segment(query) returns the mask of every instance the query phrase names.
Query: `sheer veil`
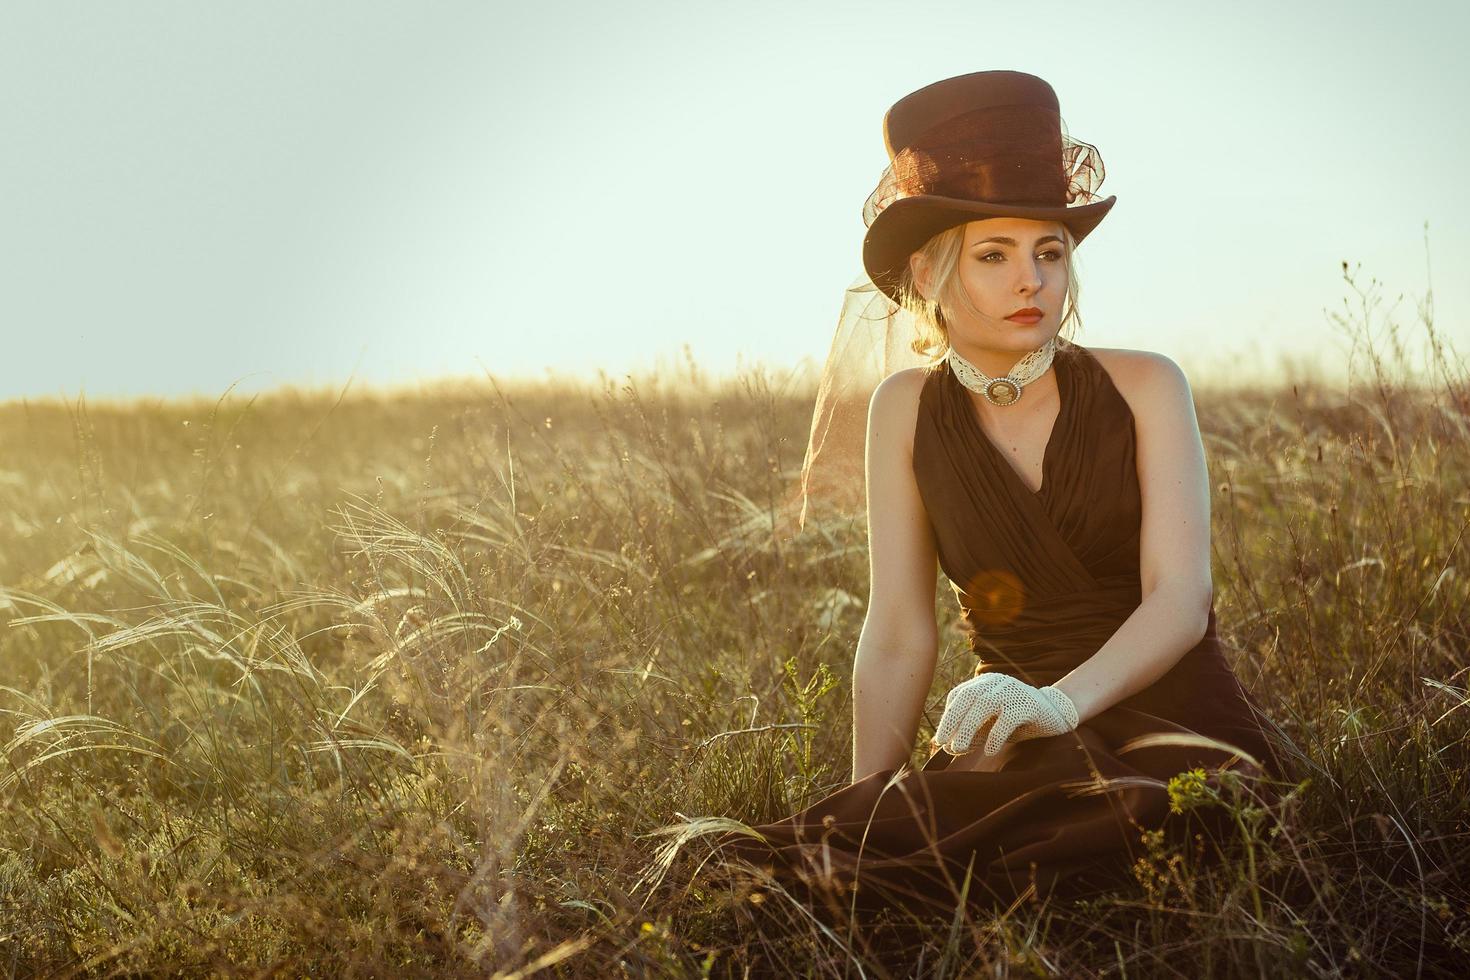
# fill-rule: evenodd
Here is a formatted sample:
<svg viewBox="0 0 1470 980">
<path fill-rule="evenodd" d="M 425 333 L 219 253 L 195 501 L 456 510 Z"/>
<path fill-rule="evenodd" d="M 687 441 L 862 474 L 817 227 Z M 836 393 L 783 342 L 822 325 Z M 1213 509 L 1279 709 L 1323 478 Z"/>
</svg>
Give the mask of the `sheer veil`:
<svg viewBox="0 0 1470 980">
<path fill-rule="evenodd" d="M 913 313 L 894 302 L 863 272 L 848 286 L 818 387 L 807 448 L 792 506 L 799 504 L 798 529 L 804 529 L 809 520 L 862 515 L 866 509 L 865 450 L 868 408 L 873 391 L 887 377 L 903 369 L 931 365 L 934 360 L 911 349 L 918 333 Z"/>
</svg>

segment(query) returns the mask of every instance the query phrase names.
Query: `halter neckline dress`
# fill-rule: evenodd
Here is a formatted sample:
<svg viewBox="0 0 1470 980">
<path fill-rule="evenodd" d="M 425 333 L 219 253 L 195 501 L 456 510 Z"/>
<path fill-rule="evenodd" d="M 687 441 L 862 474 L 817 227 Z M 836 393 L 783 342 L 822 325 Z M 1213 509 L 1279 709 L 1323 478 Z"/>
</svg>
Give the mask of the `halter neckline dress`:
<svg viewBox="0 0 1470 980">
<path fill-rule="evenodd" d="M 971 902 L 1010 902 L 1020 895 L 1078 894 L 1119 884 L 1142 849 L 1141 830 L 1182 827 L 1170 814 L 1168 779 L 1198 766 L 1213 776 L 1224 768 L 1278 778 L 1286 771 L 1265 729 L 1272 726 L 1239 682 L 1221 650 L 1212 602 L 1204 636 L 1161 679 L 1060 736 L 1013 742 L 1014 752 L 998 772 L 948 769 L 954 757 L 938 750 L 917 770 L 906 766 L 870 774 L 783 820 L 755 827 L 767 842 L 732 832 L 716 838 L 719 850 L 761 864 L 793 885 L 840 897 L 842 906 L 923 905 L 953 910 L 968 872 Z M 1141 510 L 1133 415 L 1092 351 L 1074 343 L 1059 348 L 1053 360 L 1061 405 L 1044 453 L 1042 483 L 1034 492 L 981 428 L 967 390 L 943 361 L 926 372 L 914 435 L 913 466 L 941 566 L 959 602 L 977 674 L 1000 670 L 1037 687 L 1055 682 L 1097 651 L 1142 602 L 1139 570 Z M 1130 747 L 1129 741 L 1151 734 L 1203 736 L 1230 744 L 1260 761 L 1259 768 L 1237 753 L 1195 744 Z"/>
</svg>

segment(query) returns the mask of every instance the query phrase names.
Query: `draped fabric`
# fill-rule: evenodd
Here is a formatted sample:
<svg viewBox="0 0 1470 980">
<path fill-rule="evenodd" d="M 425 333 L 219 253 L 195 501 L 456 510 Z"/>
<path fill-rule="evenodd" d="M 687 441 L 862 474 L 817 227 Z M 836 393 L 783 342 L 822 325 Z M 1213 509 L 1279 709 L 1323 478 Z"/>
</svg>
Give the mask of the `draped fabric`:
<svg viewBox="0 0 1470 980">
<path fill-rule="evenodd" d="M 733 833 L 719 838 L 722 851 L 763 865 L 792 884 L 854 908 L 927 904 L 952 910 L 962 888 L 971 901 L 1008 902 L 1026 893 L 1041 897 L 1117 884 L 1141 850 L 1141 831 L 1167 827 L 1177 835 L 1197 817 L 1171 818 L 1167 780 L 1195 767 L 1279 778 L 1285 770 L 1264 729 L 1269 725 L 1223 656 L 1212 603 L 1205 636 L 1156 682 L 1060 736 L 1021 741 L 998 772 L 951 769 L 952 756 L 937 751 L 917 770 L 907 766 L 873 773 L 779 822 L 756 827 L 768 842 Z M 998 669 L 1036 686 L 1055 682 L 1096 652 L 1140 604 L 1140 501 L 1133 413 L 1096 357 L 1079 344 L 1061 346 L 1053 362 L 1061 405 L 1044 453 L 1042 485 L 1033 492 L 983 430 L 968 392 L 943 362 L 926 371 L 914 436 L 914 473 L 933 533 L 941 568 L 957 596 L 979 673 Z M 1262 762 L 1259 768 L 1238 753 L 1196 742 L 1133 747 L 1129 741 L 1152 734 L 1198 736 L 1223 742 Z"/>
</svg>

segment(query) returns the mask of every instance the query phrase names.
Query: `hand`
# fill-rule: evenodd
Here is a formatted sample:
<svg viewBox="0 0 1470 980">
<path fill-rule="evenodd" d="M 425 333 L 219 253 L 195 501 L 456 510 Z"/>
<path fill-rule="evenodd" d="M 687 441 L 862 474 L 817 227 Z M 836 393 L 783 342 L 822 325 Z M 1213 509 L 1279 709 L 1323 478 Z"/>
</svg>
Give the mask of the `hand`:
<svg viewBox="0 0 1470 980">
<path fill-rule="evenodd" d="M 946 704 L 932 743 L 955 755 L 968 751 L 977 732 L 988 723 L 992 723 L 984 748 L 986 757 L 997 755 L 1014 735 L 1016 741 L 1062 734 L 1076 729 L 1079 722 L 1077 708 L 1066 694 L 1053 686 L 1037 688 L 1009 675 L 991 671 L 976 676 L 954 687 L 946 696 Z"/>
</svg>

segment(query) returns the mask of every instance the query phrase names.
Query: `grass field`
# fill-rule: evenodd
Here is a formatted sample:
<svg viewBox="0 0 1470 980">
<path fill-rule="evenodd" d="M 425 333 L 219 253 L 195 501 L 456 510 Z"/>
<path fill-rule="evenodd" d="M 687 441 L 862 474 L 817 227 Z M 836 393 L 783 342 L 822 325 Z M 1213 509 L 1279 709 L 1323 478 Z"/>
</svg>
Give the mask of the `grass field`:
<svg viewBox="0 0 1470 980">
<path fill-rule="evenodd" d="M 199 403 L 10 403 L 0 408 L 0 664 L 0 801 L 0 962 L 11 975 L 550 976 L 883 976 L 854 937 L 823 933 L 773 892 L 726 895 L 696 877 L 702 838 L 658 831 L 702 816 L 771 821 L 846 783 L 850 761 L 849 669 L 868 583 L 863 522 L 830 518 L 783 542 L 771 530 L 803 452 L 812 396 L 759 373 L 718 385 L 692 370 L 682 379 L 640 378 L 599 389 L 465 384 L 391 395 L 285 392 Z M 1138 889 L 1086 908 L 1026 903 L 999 916 L 942 922 L 913 956 L 926 976 L 1457 976 L 1470 956 L 1470 386 L 1450 349 L 1413 377 L 1366 296 L 1352 384 L 1229 388 L 1194 379 L 1214 484 L 1216 614 L 1236 672 L 1301 750 L 1306 777 L 1278 808 L 1239 812 L 1251 858 L 1210 870 L 1161 847 L 1137 867 Z M 951 594 L 940 590 L 941 662 L 924 725 L 936 723 L 945 690 L 971 671 Z M 749 928 L 754 901 L 792 926 L 779 941 Z"/>
</svg>

